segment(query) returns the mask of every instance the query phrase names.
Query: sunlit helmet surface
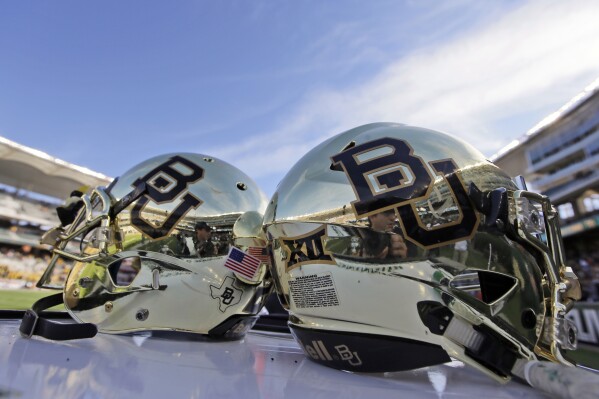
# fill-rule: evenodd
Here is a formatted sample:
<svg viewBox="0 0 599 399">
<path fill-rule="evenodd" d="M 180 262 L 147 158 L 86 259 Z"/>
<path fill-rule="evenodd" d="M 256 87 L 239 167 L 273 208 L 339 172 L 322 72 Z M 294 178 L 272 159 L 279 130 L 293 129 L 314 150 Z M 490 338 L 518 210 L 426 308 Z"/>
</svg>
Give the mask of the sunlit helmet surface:
<svg viewBox="0 0 599 399">
<path fill-rule="evenodd" d="M 147 330 L 179 331 L 220 336 L 240 336 L 253 324 L 270 288 L 270 278 L 265 278 L 267 265 L 264 237 L 261 228 L 266 198 L 253 180 L 234 166 L 216 158 L 200 154 L 182 153 L 154 157 L 128 170 L 106 189 L 99 187 L 82 196 L 80 206 L 71 224 L 65 227 L 73 236 L 56 244 L 60 256 L 76 260 L 64 286 L 64 301 L 67 309 L 78 322 L 95 324 L 101 332 L 116 333 Z M 73 242 L 77 243 L 75 254 L 72 249 Z"/>
<path fill-rule="evenodd" d="M 564 295 L 549 306 L 546 300 L 549 292 L 557 292 L 557 282 L 547 282 L 547 276 L 563 266 L 555 252 L 519 235 L 514 196 L 518 189 L 511 179 L 469 144 L 446 134 L 427 129 L 392 123 L 376 123 L 358 127 L 333 137 L 314 148 L 298 161 L 281 182 L 265 213 L 265 224 L 274 260 L 272 271 L 281 301 L 289 310 L 292 331 L 309 357 L 328 366 L 355 371 L 389 371 L 410 369 L 445 362 L 452 355 L 501 380 L 509 377 L 510 369 L 517 358 L 535 359 L 539 355 L 558 361 L 557 337 L 548 337 L 546 331 L 567 324 L 556 309 L 571 300 Z"/>
</svg>

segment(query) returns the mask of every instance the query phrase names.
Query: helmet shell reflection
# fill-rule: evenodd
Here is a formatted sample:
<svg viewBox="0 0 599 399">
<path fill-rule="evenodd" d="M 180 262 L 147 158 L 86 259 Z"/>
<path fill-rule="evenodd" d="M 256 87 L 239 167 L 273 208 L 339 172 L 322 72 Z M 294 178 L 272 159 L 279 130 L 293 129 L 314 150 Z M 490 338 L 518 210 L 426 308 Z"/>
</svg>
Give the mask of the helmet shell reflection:
<svg viewBox="0 0 599 399">
<path fill-rule="evenodd" d="M 280 183 L 265 213 L 265 224 L 274 259 L 272 270 L 281 301 L 289 310 L 291 328 L 308 356 L 329 366 L 354 371 L 388 371 L 410 369 L 443 362 L 454 356 L 499 379 L 506 378 L 510 370 L 491 364 L 445 331 L 454 319 L 492 341 L 502 343 L 512 357 L 534 358 L 535 346 L 540 336 L 545 313 L 542 271 L 535 255 L 490 223 L 475 205 L 471 194 L 473 187 L 484 193 L 500 188 L 512 191 L 518 189 L 510 178 L 469 144 L 438 131 L 392 123 L 375 123 L 355 128 L 326 140 L 299 160 Z"/>
<path fill-rule="evenodd" d="M 261 216 L 266 205 L 266 198 L 254 181 L 234 166 L 216 158 L 200 154 L 184 153 L 157 156 L 133 167 L 119 178 L 106 190 L 112 200 L 109 229 L 92 231 L 83 241 L 88 244 L 84 251 L 87 255 L 99 252 L 94 242 L 107 241 L 104 252 L 95 260 L 76 263 L 67 280 L 64 292 L 64 299 L 67 309 L 76 320 L 96 324 L 101 332 L 116 333 L 146 330 L 166 330 L 235 337 L 243 334 L 252 324 L 269 290 L 270 280 L 264 278 L 266 263 L 259 260 L 253 273 L 233 270 L 225 265 L 232 246 L 243 255 L 250 249 L 261 252 L 266 244 L 260 233 Z M 136 190 L 143 192 L 131 203 L 115 214 L 116 205 L 134 195 Z M 234 231 L 251 233 L 236 235 Z"/>
</svg>

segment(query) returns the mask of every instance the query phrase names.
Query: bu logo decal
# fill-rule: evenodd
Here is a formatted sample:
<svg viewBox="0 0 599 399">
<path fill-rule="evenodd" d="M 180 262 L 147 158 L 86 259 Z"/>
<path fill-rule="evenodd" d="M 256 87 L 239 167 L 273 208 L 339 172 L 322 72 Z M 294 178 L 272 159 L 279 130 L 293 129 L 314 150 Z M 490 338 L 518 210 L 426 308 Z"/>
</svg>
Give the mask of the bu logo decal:
<svg viewBox="0 0 599 399">
<path fill-rule="evenodd" d="M 351 203 L 357 217 L 362 217 L 396 207 L 412 199 L 424 196 L 432 180 L 431 174 L 420 157 L 413 155 L 413 150 L 405 141 L 392 138 L 382 138 L 346 150 L 331 157 L 334 164 L 341 166 L 350 180 L 358 200 Z"/>
<path fill-rule="evenodd" d="M 203 178 L 204 170 L 194 163 L 180 156 L 175 156 L 150 171 L 144 176 L 136 180 L 133 184 L 134 188 L 145 181 L 148 192 L 138 200 L 131 212 L 131 223 L 139 230 L 152 238 L 159 238 L 168 235 L 177 222 L 189 211 L 198 207 L 203 202 L 187 191 L 188 185 Z M 159 204 L 175 200 L 180 197 L 181 201 L 160 226 L 154 226 L 143 218 L 142 213 L 149 201 Z M 174 167 L 176 165 L 189 170 L 190 174 L 184 174 Z"/>
<path fill-rule="evenodd" d="M 221 295 L 220 297 L 223 303 L 227 305 L 230 305 L 231 303 L 235 298 L 233 289 L 229 287 L 226 287 L 224 291 Z"/>
<path fill-rule="evenodd" d="M 236 281 L 233 277 L 227 276 L 223 282 L 220 286 L 210 285 L 210 289 L 211 297 L 219 301 L 219 310 L 224 313 L 228 307 L 238 304 L 241 300 L 244 291 L 240 289 L 235 286 Z"/>
<path fill-rule="evenodd" d="M 408 240 L 423 248 L 431 248 L 471 237 L 479 223 L 478 217 L 471 203 L 458 172 L 458 167 L 452 159 L 430 161 L 428 167 L 421 158 L 413 153 L 412 147 L 404 140 L 386 137 L 349 148 L 331 157 L 334 166 L 344 171 L 352 186 L 358 199 L 351 204 L 356 218 L 361 218 L 390 209 L 397 209 L 403 230 Z M 423 223 L 413 203 L 430 197 L 434 180 L 431 171 L 435 174 L 441 176 L 448 185 L 459 212 L 459 218 L 455 221 L 428 226 Z"/>
<path fill-rule="evenodd" d="M 326 361 L 342 361 L 347 362 L 352 366 L 357 367 L 363 364 L 361 359 L 356 351 L 351 351 L 348 346 L 343 344 L 335 346 L 334 347 L 338 354 L 339 355 L 332 355 L 324 344 L 323 340 L 312 340 L 311 343 L 303 343 L 302 341 L 298 341 L 300 346 L 308 356 L 315 360 Z"/>
</svg>

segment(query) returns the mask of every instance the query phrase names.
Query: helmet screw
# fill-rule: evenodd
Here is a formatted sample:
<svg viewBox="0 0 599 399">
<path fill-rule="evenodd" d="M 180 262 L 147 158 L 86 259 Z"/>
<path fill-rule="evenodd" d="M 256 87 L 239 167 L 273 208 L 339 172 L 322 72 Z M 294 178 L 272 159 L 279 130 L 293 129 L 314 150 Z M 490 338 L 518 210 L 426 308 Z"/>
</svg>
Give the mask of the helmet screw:
<svg viewBox="0 0 599 399">
<path fill-rule="evenodd" d="M 573 328 L 569 328 L 568 331 L 568 339 L 570 344 L 573 345 L 576 343 L 576 333 L 574 329 Z"/>
<path fill-rule="evenodd" d="M 148 318 L 149 314 L 149 311 L 146 309 L 142 309 L 138 310 L 135 316 L 136 320 L 140 321 L 144 321 Z"/>
<path fill-rule="evenodd" d="M 559 283 L 558 286 L 559 291 L 563 293 L 564 292 L 566 292 L 568 287 L 567 286 L 565 283 Z"/>
<path fill-rule="evenodd" d="M 111 312 L 113 308 L 113 303 L 109 301 L 105 303 L 105 311 L 107 312 Z"/>
<path fill-rule="evenodd" d="M 72 293 L 73 298 L 74 297 L 78 297 L 80 292 L 78 288 L 75 288 Z"/>
<path fill-rule="evenodd" d="M 92 284 L 93 282 L 93 280 L 92 279 L 88 277 L 84 277 L 79 280 L 79 285 L 84 288 L 85 288 Z"/>
</svg>

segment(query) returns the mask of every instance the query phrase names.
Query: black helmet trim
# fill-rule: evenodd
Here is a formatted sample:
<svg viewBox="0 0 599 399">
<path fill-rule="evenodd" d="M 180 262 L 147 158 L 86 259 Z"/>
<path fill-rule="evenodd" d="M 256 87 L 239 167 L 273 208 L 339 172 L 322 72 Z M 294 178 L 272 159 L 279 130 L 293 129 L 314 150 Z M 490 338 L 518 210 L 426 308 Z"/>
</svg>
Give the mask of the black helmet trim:
<svg viewBox="0 0 599 399">
<path fill-rule="evenodd" d="M 291 331 L 306 355 L 316 362 L 332 368 L 355 372 L 384 372 L 408 370 L 445 363 L 452 360 L 441 346 L 431 344 L 409 339 L 381 335 L 345 332 L 335 332 L 303 328 L 290 323 Z"/>
<path fill-rule="evenodd" d="M 230 339 L 234 340 L 243 337 L 255 324 L 259 317 L 257 316 L 233 315 L 209 331 L 207 335 L 211 338 L 222 339 Z"/>
</svg>

